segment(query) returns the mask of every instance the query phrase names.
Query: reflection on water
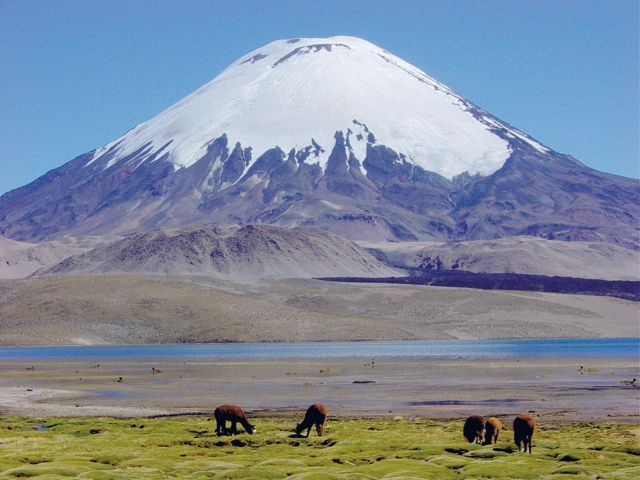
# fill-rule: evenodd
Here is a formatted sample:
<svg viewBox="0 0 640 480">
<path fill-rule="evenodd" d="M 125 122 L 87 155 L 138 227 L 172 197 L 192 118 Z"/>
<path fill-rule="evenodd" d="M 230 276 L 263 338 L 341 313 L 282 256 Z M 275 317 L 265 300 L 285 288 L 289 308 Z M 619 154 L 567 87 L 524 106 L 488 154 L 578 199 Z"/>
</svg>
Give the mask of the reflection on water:
<svg viewBox="0 0 640 480">
<path fill-rule="evenodd" d="M 365 358 L 398 357 L 480 359 L 534 358 L 538 357 L 569 358 L 591 357 L 598 358 L 633 357 L 638 358 L 640 354 L 640 338 L 607 338 L 603 339 L 572 339 L 461 341 L 372 342 L 280 343 L 236 344 L 207 344 L 96 346 L 7 347 L 0 347 L 0 360 L 19 359 L 40 359 L 55 358 L 59 359 L 100 358 L 127 358 L 221 359 L 242 358 L 253 359 L 340 358 L 361 357 Z"/>
</svg>

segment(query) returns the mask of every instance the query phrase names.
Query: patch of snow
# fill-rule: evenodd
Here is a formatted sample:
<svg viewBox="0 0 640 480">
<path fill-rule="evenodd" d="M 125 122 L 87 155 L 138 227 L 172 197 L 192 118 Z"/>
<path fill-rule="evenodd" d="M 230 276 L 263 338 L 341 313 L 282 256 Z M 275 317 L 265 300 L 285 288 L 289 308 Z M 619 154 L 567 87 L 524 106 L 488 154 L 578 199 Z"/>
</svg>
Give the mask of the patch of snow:
<svg viewBox="0 0 640 480">
<path fill-rule="evenodd" d="M 316 141 L 326 151 L 307 160 L 324 168 L 333 146 L 335 131 L 363 133 L 352 121 L 357 118 L 375 136 L 377 144 L 386 145 L 423 168 L 451 178 L 466 171 L 487 175 L 499 170 L 511 153 L 508 143 L 493 133 L 494 125 L 479 121 L 468 110 L 464 99 L 414 66 L 362 39 L 341 36 L 322 39 L 315 38 L 299 39 L 296 43 L 286 40 L 273 42 L 242 57 L 210 82 L 149 121 L 137 126 L 115 141 L 95 151 L 90 164 L 109 152 L 117 152 L 107 167 L 149 144 L 148 148 L 138 158 L 159 159 L 158 151 L 164 148 L 176 168 L 189 167 L 204 155 L 211 140 L 227 133 L 230 145 L 240 142 L 244 148 L 253 147 L 253 162 L 264 152 L 276 146 L 287 152 L 293 148 L 300 150 Z M 351 135 L 351 147 L 360 161 L 365 159 L 367 134 L 360 140 Z"/>
</svg>

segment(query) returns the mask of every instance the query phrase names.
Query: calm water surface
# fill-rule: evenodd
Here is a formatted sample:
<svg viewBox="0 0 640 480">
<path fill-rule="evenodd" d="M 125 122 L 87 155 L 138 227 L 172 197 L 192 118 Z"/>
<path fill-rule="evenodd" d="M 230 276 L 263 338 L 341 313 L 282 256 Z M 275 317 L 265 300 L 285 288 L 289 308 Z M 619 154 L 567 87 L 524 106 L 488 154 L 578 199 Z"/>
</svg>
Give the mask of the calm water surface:
<svg viewBox="0 0 640 480">
<path fill-rule="evenodd" d="M 273 359 L 361 357 L 365 358 L 398 357 L 477 359 L 537 358 L 541 357 L 560 358 L 640 358 L 640 338 L 608 338 L 602 339 L 501 340 L 481 341 L 426 341 L 404 342 L 350 342 L 294 343 L 228 344 L 200 344 L 117 346 L 59 346 L 37 347 L 0 347 L 0 360 L 23 359 L 73 359 L 88 358 L 139 359 L 143 358 L 204 359 Z"/>
</svg>

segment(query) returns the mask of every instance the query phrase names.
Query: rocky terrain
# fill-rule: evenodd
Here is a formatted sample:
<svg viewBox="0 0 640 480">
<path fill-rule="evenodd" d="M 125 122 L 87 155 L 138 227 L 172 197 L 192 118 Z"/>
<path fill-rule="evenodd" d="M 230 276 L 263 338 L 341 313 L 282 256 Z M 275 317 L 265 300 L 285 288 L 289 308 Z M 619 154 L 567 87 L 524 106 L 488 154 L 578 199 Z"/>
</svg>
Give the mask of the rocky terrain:
<svg viewBox="0 0 640 480">
<path fill-rule="evenodd" d="M 339 237 L 312 229 L 291 229 L 263 226 L 244 228 L 207 228 L 167 229 L 126 237 L 71 237 L 38 244 L 14 241 L 0 237 L 0 279 L 23 278 L 39 270 L 41 275 L 59 274 L 194 274 L 225 278 L 260 278 L 342 276 L 389 276 L 402 274 L 403 270 L 441 271 L 452 270 L 480 273 L 507 273 L 612 280 L 640 281 L 640 252 L 602 243 L 553 241 L 534 237 L 511 237 L 493 240 L 445 243 L 427 242 L 381 242 L 357 241 L 355 245 Z M 380 261 L 372 263 L 370 256 L 363 253 L 364 248 Z M 101 248 L 89 254 L 96 246 Z"/>
<path fill-rule="evenodd" d="M 269 226 L 249 226 L 241 228 L 199 227 L 179 229 L 162 229 L 130 236 L 79 255 L 72 256 L 59 263 L 36 272 L 37 276 L 50 275 L 201 275 L 214 278 L 253 281 L 263 278 L 299 277 L 304 278 L 341 275 L 366 276 L 382 276 L 399 275 L 399 271 L 385 265 L 365 250 L 350 241 L 321 230 L 305 228 L 284 228 Z"/>
<path fill-rule="evenodd" d="M 430 271 L 454 270 L 478 273 L 508 273 L 597 279 L 606 280 L 625 280 L 636 281 L 640 280 L 640 252 L 605 243 L 594 242 L 548 240 L 531 236 L 518 236 L 486 240 L 444 243 L 440 242 L 368 242 L 362 241 L 356 242 L 370 251 L 385 263 L 415 269 Z"/>
<path fill-rule="evenodd" d="M 613 281 L 567 277 L 505 273 L 478 273 L 456 270 L 416 270 L 410 276 L 382 278 L 360 277 L 323 277 L 324 280 L 343 282 L 370 283 L 384 283 L 404 285 L 424 285 L 446 287 L 471 288 L 485 290 L 496 290 L 561 293 L 565 294 L 584 295 L 609 296 L 639 302 L 640 298 L 640 282 L 615 280 Z"/>
</svg>

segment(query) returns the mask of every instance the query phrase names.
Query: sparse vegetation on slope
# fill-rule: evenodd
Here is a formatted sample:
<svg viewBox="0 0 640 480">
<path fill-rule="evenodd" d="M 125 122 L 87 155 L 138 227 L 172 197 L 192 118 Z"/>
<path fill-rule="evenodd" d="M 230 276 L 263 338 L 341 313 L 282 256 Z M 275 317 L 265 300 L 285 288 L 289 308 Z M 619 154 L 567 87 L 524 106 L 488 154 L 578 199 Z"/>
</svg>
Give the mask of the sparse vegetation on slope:
<svg viewBox="0 0 640 480">
<path fill-rule="evenodd" d="M 614 298 L 428 287 L 418 285 L 350 284 L 297 279 L 266 282 L 247 285 L 201 277 L 143 277 L 121 276 L 69 277 L 63 276 L 0 281 L 0 345 L 192 343 L 231 342 L 390 340 L 417 340 L 598 337 L 605 336 L 632 337 L 637 335 L 637 303 Z"/>
<path fill-rule="evenodd" d="M 365 250 L 350 241 L 336 235 L 314 228 L 289 228 L 258 225 L 239 228 L 197 227 L 178 229 L 164 229 L 133 235 L 83 254 L 70 257 L 57 264 L 39 271 L 37 275 L 201 275 L 215 278 L 251 281 L 262 278 L 300 277 L 305 278 L 333 275 L 387 276 L 398 272 L 382 263 Z"/>
</svg>

